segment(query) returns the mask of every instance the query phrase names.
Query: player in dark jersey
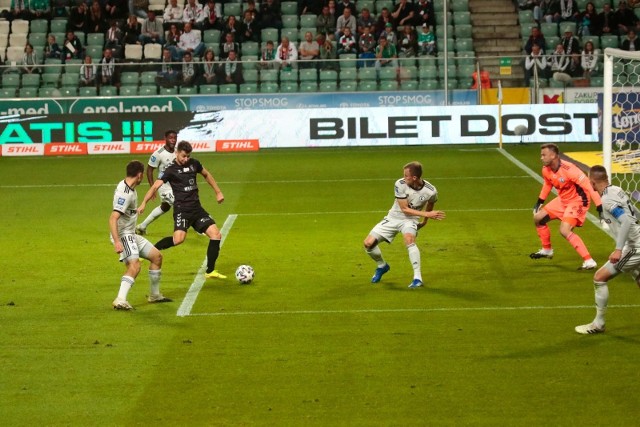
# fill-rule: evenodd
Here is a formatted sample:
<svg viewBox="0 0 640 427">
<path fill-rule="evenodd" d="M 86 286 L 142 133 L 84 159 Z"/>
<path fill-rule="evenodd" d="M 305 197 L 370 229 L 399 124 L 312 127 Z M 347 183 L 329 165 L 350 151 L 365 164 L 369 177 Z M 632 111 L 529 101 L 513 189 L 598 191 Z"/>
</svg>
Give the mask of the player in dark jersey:
<svg viewBox="0 0 640 427">
<path fill-rule="evenodd" d="M 226 277 L 215 270 L 215 264 L 219 254 L 221 238 L 221 234 L 215 222 L 200 204 L 197 181 L 197 174 L 201 174 L 210 186 L 214 189 L 218 203 L 224 202 L 224 196 L 210 172 L 196 159 L 191 158 L 192 146 L 188 141 L 180 141 L 176 147 L 176 160 L 165 169 L 163 174 L 154 183 L 147 193 L 138 209 L 139 213 L 143 212 L 147 202 L 151 199 L 157 190 L 167 181 L 171 186 L 174 196 L 174 231 L 173 236 L 163 238 L 155 245 L 157 249 L 165 249 L 181 244 L 186 239 L 187 231 L 191 226 L 198 233 L 206 234 L 210 239 L 207 251 L 207 263 L 206 278 L 214 278 L 225 279 Z"/>
</svg>

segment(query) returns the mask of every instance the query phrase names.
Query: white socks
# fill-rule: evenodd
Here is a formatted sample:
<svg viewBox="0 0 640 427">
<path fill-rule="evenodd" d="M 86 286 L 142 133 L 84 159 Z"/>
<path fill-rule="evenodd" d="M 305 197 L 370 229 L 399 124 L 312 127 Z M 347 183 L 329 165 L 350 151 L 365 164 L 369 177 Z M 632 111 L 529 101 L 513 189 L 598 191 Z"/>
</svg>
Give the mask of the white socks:
<svg viewBox="0 0 640 427">
<path fill-rule="evenodd" d="M 606 315 L 609 293 L 607 282 L 594 282 L 595 299 L 596 307 L 596 316 L 594 320 L 595 326 L 601 327 L 605 325 L 605 315 Z"/>
<path fill-rule="evenodd" d="M 382 256 L 381 250 L 377 244 L 376 246 L 369 250 L 365 249 L 366 253 L 377 263 L 378 268 L 384 267 L 386 264 Z"/>
<path fill-rule="evenodd" d="M 122 276 L 121 281 L 120 287 L 117 298 L 125 301 L 127 300 L 127 296 L 129 291 L 134 284 L 135 280 L 133 277 L 127 276 Z"/>
<path fill-rule="evenodd" d="M 407 246 L 409 257 L 414 273 L 414 279 L 418 279 L 418 280 L 422 281 L 421 268 L 421 258 L 419 249 L 415 243 L 414 243 Z"/>
<path fill-rule="evenodd" d="M 154 221 L 159 217 L 165 213 L 161 208 L 160 206 L 156 206 L 158 207 L 154 208 L 144 221 L 140 224 L 140 227 L 145 228 L 146 228 Z"/>
<path fill-rule="evenodd" d="M 150 294 L 153 295 L 158 295 L 160 294 L 159 287 L 160 289 L 161 270 L 149 270 L 150 290 Z"/>
</svg>

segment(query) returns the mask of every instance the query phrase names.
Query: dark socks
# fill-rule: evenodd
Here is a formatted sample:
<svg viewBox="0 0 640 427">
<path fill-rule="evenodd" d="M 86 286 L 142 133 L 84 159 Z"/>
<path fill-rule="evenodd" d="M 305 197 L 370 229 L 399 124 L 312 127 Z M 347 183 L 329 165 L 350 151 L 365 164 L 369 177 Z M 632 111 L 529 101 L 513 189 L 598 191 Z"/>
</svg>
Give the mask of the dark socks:
<svg viewBox="0 0 640 427">
<path fill-rule="evenodd" d="M 171 236 L 163 238 L 154 245 L 158 250 L 161 250 L 169 248 L 174 246 L 173 238 L 174 237 Z"/>
<path fill-rule="evenodd" d="M 210 240 L 207 251 L 207 268 L 206 272 L 209 273 L 216 269 L 215 268 L 216 261 L 219 255 L 220 247 L 220 240 Z"/>
</svg>

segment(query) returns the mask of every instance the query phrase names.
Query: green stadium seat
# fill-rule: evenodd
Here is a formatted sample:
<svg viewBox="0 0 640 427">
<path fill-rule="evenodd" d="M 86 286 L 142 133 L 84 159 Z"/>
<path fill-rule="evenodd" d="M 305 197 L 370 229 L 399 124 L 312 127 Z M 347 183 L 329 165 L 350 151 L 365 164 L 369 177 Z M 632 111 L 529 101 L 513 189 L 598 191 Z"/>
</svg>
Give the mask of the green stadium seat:
<svg viewBox="0 0 640 427">
<path fill-rule="evenodd" d="M 259 43 L 255 42 L 246 41 L 242 43 L 241 50 L 243 59 L 258 59 L 260 54 L 260 47 Z"/>
<path fill-rule="evenodd" d="M 99 89 L 99 95 L 102 96 L 116 96 L 118 95 L 117 88 L 113 86 L 101 86 Z"/>
<path fill-rule="evenodd" d="M 261 70 L 260 73 L 260 82 L 277 82 L 278 80 L 278 70 L 272 70 L 266 69 L 268 70 Z"/>
<path fill-rule="evenodd" d="M 260 84 L 260 93 L 277 93 L 279 89 L 278 84 L 274 82 L 266 82 Z"/>
<path fill-rule="evenodd" d="M 458 11 L 453 14 L 453 20 L 455 24 L 456 27 L 460 25 L 471 25 L 471 15 L 469 11 Z"/>
<path fill-rule="evenodd" d="M 15 88 L 3 88 L 1 89 L 0 90 L 0 98 L 4 99 L 9 98 L 15 98 L 17 93 L 17 89 Z"/>
<path fill-rule="evenodd" d="M 298 6 L 297 2 L 291 1 L 283 1 L 285 2 L 281 2 L 281 13 L 284 15 L 297 15 L 298 13 Z"/>
<path fill-rule="evenodd" d="M 250 67 L 249 63 L 247 66 L 243 67 L 243 76 L 246 83 L 255 83 L 259 81 L 259 71 L 254 68 L 250 68 Z"/>
<path fill-rule="evenodd" d="M 180 95 L 194 95 L 198 94 L 198 87 L 196 86 L 180 86 L 179 91 Z"/>
<path fill-rule="evenodd" d="M 353 81 L 357 80 L 358 74 L 357 70 L 354 68 L 343 68 L 340 70 L 339 77 L 340 81 Z M 322 70 L 320 73 L 321 73 L 322 76 Z"/>
<path fill-rule="evenodd" d="M 306 81 L 300 83 L 300 92 L 305 93 L 313 93 L 318 91 L 318 86 L 317 81 Z"/>
<path fill-rule="evenodd" d="M 553 37 L 559 36 L 558 28 L 558 24 L 556 23 L 550 23 L 544 22 L 540 24 L 540 29 L 545 38 L 555 36 Z"/>
<path fill-rule="evenodd" d="M 138 90 L 137 86 L 121 86 L 119 91 L 119 95 L 122 96 L 137 96 L 138 94 Z"/>
<path fill-rule="evenodd" d="M 240 18 L 242 14 L 242 4 L 240 3 L 224 3 L 223 6 L 223 13 L 225 17 L 234 16 L 237 18 Z"/>
<path fill-rule="evenodd" d="M 38 92 L 38 97 L 43 98 L 50 98 L 57 97 L 61 96 L 61 94 L 57 88 L 51 87 L 41 87 Z"/>
<path fill-rule="evenodd" d="M 337 81 L 338 77 L 338 72 L 334 70 L 321 70 L 319 73 L 319 78 L 320 82 L 327 81 Z M 353 72 L 353 76 L 357 75 Z M 355 77 L 351 77 L 352 80 Z"/>
<path fill-rule="evenodd" d="M 339 57 L 340 62 L 339 60 L 340 67 L 341 69 L 346 68 L 355 68 L 357 64 L 357 55 L 355 54 L 341 54 Z"/>
<path fill-rule="evenodd" d="M 415 80 L 412 81 L 408 80 L 406 81 L 401 81 L 400 85 L 400 89 L 402 90 L 411 91 L 415 91 L 419 89 L 419 82 Z"/>
<path fill-rule="evenodd" d="M 139 82 L 139 75 L 137 72 L 125 71 L 120 74 L 120 81 L 122 86 L 137 86 Z"/>
<path fill-rule="evenodd" d="M 376 81 L 375 80 L 371 81 L 372 80 L 363 81 L 361 80 L 358 84 L 357 90 L 361 92 L 374 92 L 378 90 L 378 86 Z"/>
<path fill-rule="evenodd" d="M 394 3 L 393 0 L 376 0 L 375 3 L 375 12 L 378 16 L 380 14 L 383 8 L 385 8 L 389 9 L 389 12 L 393 12 L 394 7 Z M 439 11 L 441 10 L 443 9 L 439 9 Z"/>
<path fill-rule="evenodd" d="M 20 88 L 18 94 L 20 99 L 21 98 L 38 98 L 38 88 L 36 87 L 22 87 L 24 88 Z"/>
<path fill-rule="evenodd" d="M 377 74 L 375 69 L 370 67 L 368 68 L 360 68 L 358 71 L 358 79 L 360 82 L 367 81 L 376 81 L 377 79 Z"/>
<path fill-rule="evenodd" d="M 317 83 L 318 79 L 318 74 L 316 69 L 302 69 L 300 70 L 299 71 L 299 77 L 300 83 L 312 81 Z"/>
<path fill-rule="evenodd" d="M 176 87 L 160 87 L 159 90 L 159 94 L 162 95 L 177 95 L 178 93 L 178 88 Z"/>
<path fill-rule="evenodd" d="M 140 73 L 140 84 L 143 85 L 155 85 L 156 81 L 157 73 L 153 71 L 144 71 Z"/>
<path fill-rule="evenodd" d="M 375 6 L 375 1 L 373 0 L 358 0 L 357 3 L 357 7 L 358 15 L 364 8 L 368 9 L 372 16 L 373 14 L 374 16 Z"/>
<path fill-rule="evenodd" d="M 298 70 L 281 70 L 280 73 L 280 82 L 293 82 L 297 83 L 298 81 Z"/>
<path fill-rule="evenodd" d="M 2 87 L 5 88 L 13 88 L 17 89 L 20 85 L 20 81 L 21 75 L 16 73 L 10 73 L 8 74 L 4 74 L 2 77 Z"/>
<path fill-rule="evenodd" d="M 221 39 L 221 32 L 220 30 L 212 29 L 208 29 L 210 30 L 205 30 L 203 34 L 203 42 L 207 45 L 212 45 L 219 44 Z"/>
<path fill-rule="evenodd" d="M 604 49 L 608 47 L 617 48 L 619 47 L 619 43 L 618 36 L 616 35 L 604 35 L 600 37 L 600 44 L 602 49 Z"/>
<path fill-rule="evenodd" d="M 293 28 L 297 29 L 299 25 L 299 19 L 297 15 L 283 15 L 282 18 L 282 23 L 284 28 Z"/>
<path fill-rule="evenodd" d="M 200 90 L 200 94 L 214 94 L 218 93 L 218 86 L 213 84 L 209 85 L 200 85 L 199 90 Z"/>
<path fill-rule="evenodd" d="M 78 95 L 78 88 L 76 87 L 63 87 L 59 88 L 60 96 L 65 97 L 77 97 Z"/>
<path fill-rule="evenodd" d="M 225 84 L 219 86 L 219 93 L 222 94 L 234 94 L 238 93 L 238 90 L 237 85 L 233 84 Z"/>
<path fill-rule="evenodd" d="M 379 71 L 378 76 L 381 81 L 396 80 L 397 80 L 397 73 L 396 68 L 392 67 L 381 67 Z"/>
<path fill-rule="evenodd" d="M 79 75 L 75 74 L 66 73 L 61 75 L 61 79 L 60 83 L 62 87 L 78 87 L 79 81 Z"/>
<path fill-rule="evenodd" d="M 293 43 L 297 45 L 299 40 L 300 40 L 299 30 L 296 28 L 282 28 L 280 32 L 280 37 L 281 39 L 285 37 L 286 37 Z"/>
<path fill-rule="evenodd" d="M 50 32 L 53 33 L 66 33 L 67 20 L 66 18 L 62 19 L 58 18 L 56 18 L 50 21 Z M 57 39 L 57 40 L 60 44 L 61 39 Z"/>
<path fill-rule="evenodd" d="M 59 83 L 60 79 L 60 74 L 50 73 L 45 73 L 41 75 L 41 86 L 44 87 L 57 87 Z"/>
<path fill-rule="evenodd" d="M 277 28 L 265 28 L 261 30 L 261 40 L 263 44 L 267 42 L 268 41 L 273 41 L 275 46 L 277 46 L 278 45 L 280 40 L 279 36 L 279 32 Z"/>
<path fill-rule="evenodd" d="M 593 87 L 603 87 L 604 83 L 604 78 L 602 77 L 591 77 L 590 82 L 590 86 Z"/>
<path fill-rule="evenodd" d="M 450 5 L 450 9 L 455 13 L 467 11 L 469 11 L 469 0 L 450 0 L 452 1 L 448 4 Z"/>
<path fill-rule="evenodd" d="M 64 69 L 64 73 L 67 74 L 74 74 L 78 77 L 83 60 L 79 59 L 69 59 L 65 61 Z"/>
<path fill-rule="evenodd" d="M 387 80 L 385 81 L 381 81 L 379 88 L 379 90 L 384 91 L 395 91 L 399 89 L 398 82 L 395 80 Z"/>
<path fill-rule="evenodd" d="M 138 94 L 142 96 L 153 96 L 157 95 L 158 91 L 158 90 L 157 86 L 153 83 L 154 84 L 142 84 L 138 89 Z"/>
<path fill-rule="evenodd" d="M 36 88 L 40 87 L 40 75 L 38 74 L 24 74 L 22 77 L 22 87 L 25 88 Z M 3 84 L 4 86 L 4 81 Z"/>
<path fill-rule="evenodd" d="M 316 23 L 317 15 L 313 14 L 307 14 L 300 16 L 300 27 L 303 28 L 315 28 Z M 360 0 L 361 3 L 362 0 Z"/>
<path fill-rule="evenodd" d="M 299 92 L 299 87 L 297 82 L 295 81 L 286 81 L 281 83 L 280 88 L 280 92 L 283 93 L 295 93 Z"/>
<path fill-rule="evenodd" d="M 105 37 L 104 33 L 88 33 L 86 39 L 87 37 L 87 41 L 86 45 L 91 46 L 98 46 L 103 47 L 105 43 Z"/>
<path fill-rule="evenodd" d="M 417 83 L 418 77 L 418 71 L 417 67 L 413 66 L 408 66 L 406 67 L 400 67 L 399 74 L 398 78 L 399 76 L 400 81 L 416 81 Z"/>
<path fill-rule="evenodd" d="M 465 51 L 465 52 L 474 50 L 473 49 L 473 42 L 471 38 L 459 38 L 461 39 L 456 39 L 454 44 L 456 52 L 460 52 Z"/>
<path fill-rule="evenodd" d="M 28 39 L 29 43 L 34 47 L 34 51 L 38 52 L 42 51 L 44 46 L 45 46 L 47 40 L 47 34 L 43 33 L 33 33 L 29 34 Z"/>
<path fill-rule="evenodd" d="M 456 38 L 457 39 L 462 38 L 467 39 L 471 39 L 473 35 L 472 32 L 472 27 L 471 25 L 463 24 L 459 24 L 461 25 L 456 25 L 454 28 L 454 34 Z"/>
<path fill-rule="evenodd" d="M 537 27 L 536 23 L 531 22 L 533 23 L 520 23 L 520 33 L 522 38 L 526 41 L 531 34 L 531 31 L 533 27 Z"/>
<path fill-rule="evenodd" d="M 86 55 L 91 57 L 94 62 L 95 63 L 101 59 L 102 58 L 103 50 L 102 46 L 92 45 L 88 45 L 90 46 L 85 46 L 85 53 Z"/>
<path fill-rule="evenodd" d="M 31 35 L 37 33 L 44 34 L 48 34 L 49 30 L 49 20 L 45 19 L 35 19 L 31 21 L 29 29 Z"/>
<path fill-rule="evenodd" d="M 339 84 L 339 90 L 342 92 L 353 92 L 357 91 L 357 81 L 355 80 L 341 80 Z"/>
<path fill-rule="evenodd" d="M 243 94 L 254 94 L 259 93 L 258 87 L 257 83 L 253 82 L 255 83 L 245 83 L 241 84 L 239 88 L 239 92 Z"/>
<path fill-rule="evenodd" d="M 79 88 L 79 96 L 84 97 L 93 97 L 97 96 L 97 88 L 94 86 L 89 86 L 87 87 L 83 87 Z"/>
<path fill-rule="evenodd" d="M 320 82 L 319 87 L 320 92 L 337 92 L 338 90 L 338 85 L 336 81 L 322 81 L 324 82 Z M 304 93 L 304 90 L 300 90 L 303 91 Z"/>
</svg>

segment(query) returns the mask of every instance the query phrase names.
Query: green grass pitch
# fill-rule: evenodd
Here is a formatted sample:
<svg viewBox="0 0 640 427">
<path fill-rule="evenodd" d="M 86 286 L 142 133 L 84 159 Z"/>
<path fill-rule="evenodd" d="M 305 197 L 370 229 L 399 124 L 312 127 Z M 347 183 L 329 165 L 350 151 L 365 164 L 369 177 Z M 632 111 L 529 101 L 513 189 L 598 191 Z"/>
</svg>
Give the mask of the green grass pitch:
<svg viewBox="0 0 640 427">
<path fill-rule="evenodd" d="M 162 292 L 176 301 L 169 304 L 147 305 L 147 262 L 129 296 L 134 312 L 117 312 L 111 309 L 123 270 L 108 240 L 108 219 L 113 191 L 131 157 L 0 158 L 0 182 L 2 237 L 0 248 L 0 419 L 3 425 L 227 425 L 319 426 L 506 425 L 637 425 L 640 414 L 637 389 L 640 382 L 640 292 L 627 275 L 612 282 L 606 335 L 578 336 L 572 328 L 593 319 L 592 272 L 575 271 L 582 261 L 551 223 L 556 254 L 553 260 L 530 260 L 527 254 L 540 248 L 530 212 L 542 185 L 492 146 L 422 146 L 333 149 L 268 150 L 257 153 L 194 154 L 216 177 L 227 199 L 217 206 L 212 190 L 200 179 L 202 203 L 221 225 L 230 214 L 238 215 L 224 242 L 217 268 L 230 279 L 205 282 L 188 316 L 176 314 L 205 257 L 206 239 L 191 231 L 184 245 L 164 251 Z M 375 266 L 362 250 L 362 240 L 393 203 L 393 182 L 402 175 L 402 166 L 413 159 L 425 165 L 425 177 L 440 190 L 437 208 L 447 212 L 447 220 L 429 223 L 418 238 L 426 287 L 415 290 L 406 289 L 412 277 L 407 253 L 400 239 L 381 248 L 392 269 L 377 286 L 369 282 Z M 601 266 L 614 246 L 612 240 L 590 222 L 578 231 Z M 539 174 L 539 145 L 507 146 L 506 151 Z M 257 272 L 254 284 L 240 287 L 231 276 L 239 264 L 251 264 Z M 153 243 L 172 232 L 170 215 L 165 215 L 148 228 Z M 589 145 L 564 145 L 564 151 L 595 149 Z M 138 190 L 139 200 L 148 187 L 145 183 Z"/>
</svg>

